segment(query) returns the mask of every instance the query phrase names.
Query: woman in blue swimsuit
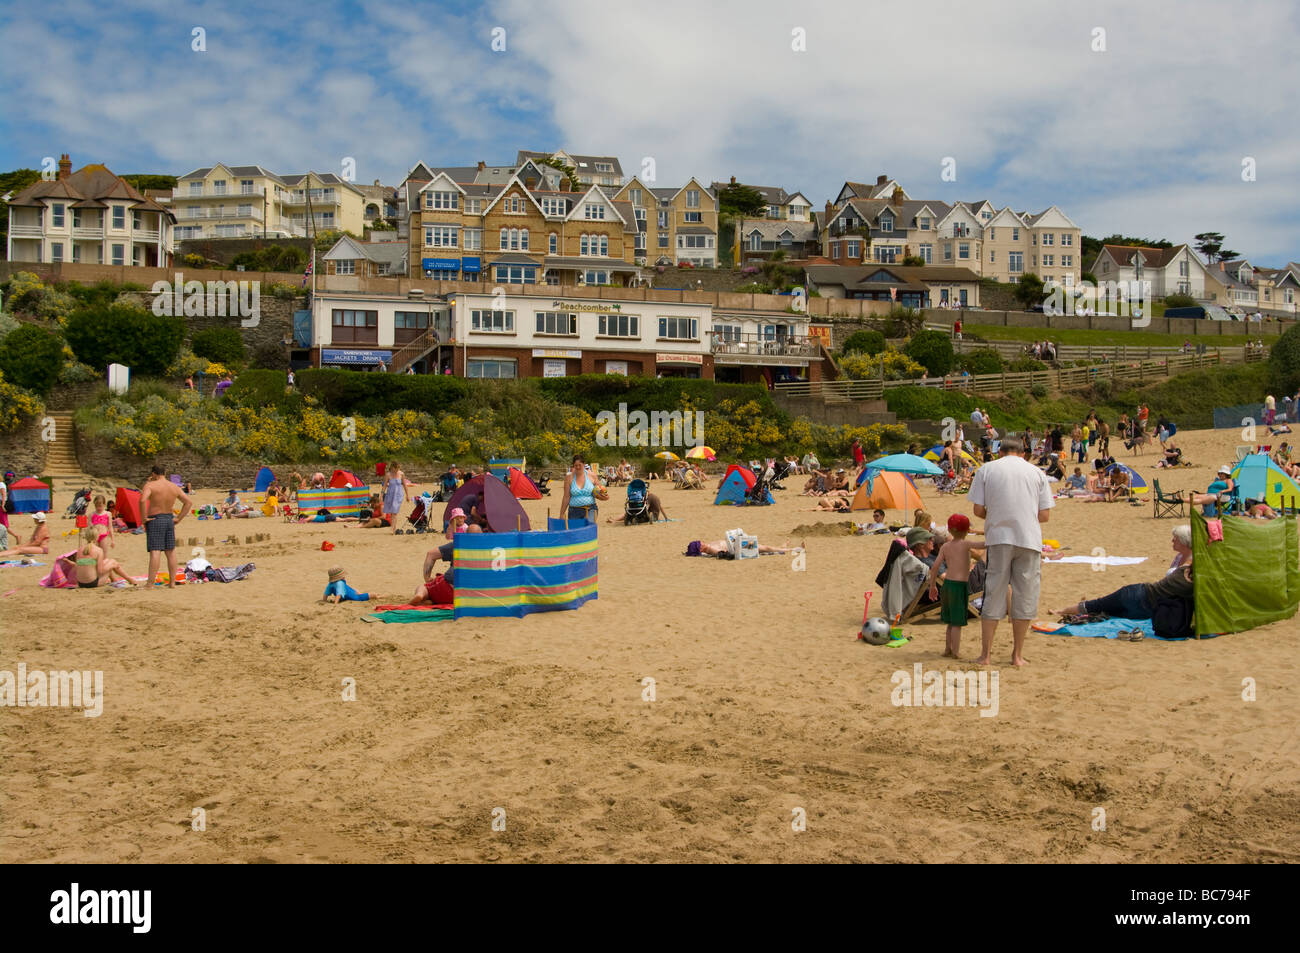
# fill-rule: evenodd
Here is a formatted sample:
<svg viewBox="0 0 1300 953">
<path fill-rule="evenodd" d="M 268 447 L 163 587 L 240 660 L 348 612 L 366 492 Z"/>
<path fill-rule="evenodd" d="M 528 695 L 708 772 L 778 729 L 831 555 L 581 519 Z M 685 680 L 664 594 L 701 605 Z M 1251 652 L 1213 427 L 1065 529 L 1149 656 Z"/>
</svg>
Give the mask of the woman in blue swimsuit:
<svg viewBox="0 0 1300 953">
<path fill-rule="evenodd" d="M 603 485 L 590 473 L 580 454 L 575 454 L 572 461 L 572 467 L 566 478 L 564 493 L 560 509 L 570 519 L 584 519 L 595 524 L 598 517 L 598 508 L 596 504 L 596 491 L 604 489 Z"/>
</svg>

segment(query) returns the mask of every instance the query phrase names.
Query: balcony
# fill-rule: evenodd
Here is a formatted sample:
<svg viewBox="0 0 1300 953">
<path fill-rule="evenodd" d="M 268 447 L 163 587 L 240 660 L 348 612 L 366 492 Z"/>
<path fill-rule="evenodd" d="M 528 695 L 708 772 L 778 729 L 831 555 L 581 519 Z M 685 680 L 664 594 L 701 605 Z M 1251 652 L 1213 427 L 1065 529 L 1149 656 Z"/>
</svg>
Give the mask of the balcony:
<svg viewBox="0 0 1300 953">
<path fill-rule="evenodd" d="M 798 336 L 771 338 L 751 333 L 741 334 L 738 339 L 734 336 L 724 340 L 715 330 L 712 342 L 712 351 L 716 362 L 734 364 L 787 364 L 792 359 L 802 363 L 819 357 L 819 343 L 816 339 Z"/>
<path fill-rule="evenodd" d="M 254 205 L 241 210 L 235 208 L 205 209 L 185 209 L 184 214 L 178 215 L 178 224 L 183 225 L 187 223 L 216 219 L 252 219 L 260 221 L 263 216 L 261 205 Z"/>
<path fill-rule="evenodd" d="M 105 234 L 103 226 L 73 226 L 73 240 L 102 240 Z"/>
<path fill-rule="evenodd" d="M 222 198 L 226 199 L 245 198 L 262 198 L 262 191 L 257 189 L 244 190 L 240 189 L 233 190 L 229 189 L 218 190 L 208 187 L 200 191 L 194 191 L 178 188 L 172 190 L 171 197 L 172 201 L 191 199 Z"/>
<path fill-rule="evenodd" d="M 39 239 L 43 237 L 43 230 L 41 225 L 19 225 L 11 224 L 9 228 L 9 234 L 15 238 L 34 238 Z"/>
<path fill-rule="evenodd" d="M 160 233 L 158 229 L 137 228 L 132 231 L 132 239 L 139 242 L 157 242 L 160 237 Z"/>
<path fill-rule="evenodd" d="M 341 204 L 341 193 L 336 191 L 327 197 L 313 189 L 311 196 L 311 206 L 337 206 Z M 279 198 L 282 205 L 306 206 L 307 202 L 306 196 L 292 193 L 286 193 Z"/>
</svg>

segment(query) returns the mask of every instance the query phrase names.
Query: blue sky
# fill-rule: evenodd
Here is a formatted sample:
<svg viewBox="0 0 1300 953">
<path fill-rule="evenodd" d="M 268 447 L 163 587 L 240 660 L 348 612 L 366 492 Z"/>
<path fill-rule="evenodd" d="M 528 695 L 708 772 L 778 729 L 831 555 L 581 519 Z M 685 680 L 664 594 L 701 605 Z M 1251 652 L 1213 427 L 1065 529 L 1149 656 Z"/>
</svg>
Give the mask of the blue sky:
<svg viewBox="0 0 1300 953">
<path fill-rule="evenodd" d="M 941 0 L 920 5 L 803 0 L 581 2 L 518 0 L 460 3 L 279 2 L 196 4 L 158 0 L 41 3 L 19 0 L 0 7 L 0 82 L 7 93 L 0 121 L 0 168 L 39 167 L 43 157 L 69 151 L 76 166 L 99 160 L 117 172 L 182 172 L 214 163 L 259 164 L 278 172 L 340 171 L 344 157 L 356 158 L 358 181 L 396 184 L 418 159 L 437 164 L 508 163 L 519 148 L 619 155 L 627 175 L 653 157 L 659 186 L 728 178 L 801 190 L 819 207 L 848 179 L 898 178 L 915 198 L 982 200 L 1033 212 L 1055 203 L 1090 235 L 1125 234 L 1189 241 L 1197 231 L 1221 230 L 1230 246 L 1263 266 L 1300 258 L 1300 129 L 1295 97 L 1300 88 L 1300 5 L 1282 1 L 1225 4 L 1200 0 L 1060 4 L 1038 0 Z M 956 160 L 956 182 L 940 179 L 945 156 Z M 205 30 L 206 52 L 193 50 L 195 27 Z M 505 31 L 505 51 L 490 48 L 497 28 Z M 1254 160 L 1255 180 L 1242 181 L 1245 159 Z"/>
</svg>

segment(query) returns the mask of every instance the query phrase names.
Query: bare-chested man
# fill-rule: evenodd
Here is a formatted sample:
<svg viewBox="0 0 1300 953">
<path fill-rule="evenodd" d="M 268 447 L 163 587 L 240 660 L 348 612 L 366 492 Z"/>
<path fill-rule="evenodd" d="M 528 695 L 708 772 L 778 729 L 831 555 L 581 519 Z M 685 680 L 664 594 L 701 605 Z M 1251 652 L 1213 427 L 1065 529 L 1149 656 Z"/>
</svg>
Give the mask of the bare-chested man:
<svg viewBox="0 0 1300 953">
<path fill-rule="evenodd" d="M 140 505 L 145 521 L 147 549 L 149 556 L 149 581 L 156 580 L 161 552 L 166 554 L 169 578 L 167 587 L 174 588 L 176 584 L 177 568 L 174 527 L 192 510 L 192 501 L 183 489 L 166 478 L 164 468 L 155 464 L 141 494 Z M 173 514 L 177 500 L 181 501 L 182 507 L 180 514 Z"/>
</svg>

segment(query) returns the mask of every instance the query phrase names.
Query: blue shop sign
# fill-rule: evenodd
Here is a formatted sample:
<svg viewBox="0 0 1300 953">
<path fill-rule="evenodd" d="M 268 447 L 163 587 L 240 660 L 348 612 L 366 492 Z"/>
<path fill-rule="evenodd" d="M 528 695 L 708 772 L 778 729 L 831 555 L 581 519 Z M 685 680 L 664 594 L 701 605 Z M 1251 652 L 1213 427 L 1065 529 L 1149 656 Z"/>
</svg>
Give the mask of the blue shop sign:
<svg viewBox="0 0 1300 953">
<path fill-rule="evenodd" d="M 382 362 L 386 364 L 392 363 L 392 352 L 388 350 L 330 349 L 322 349 L 321 356 L 321 364 L 352 365 L 376 365 Z"/>
</svg>

